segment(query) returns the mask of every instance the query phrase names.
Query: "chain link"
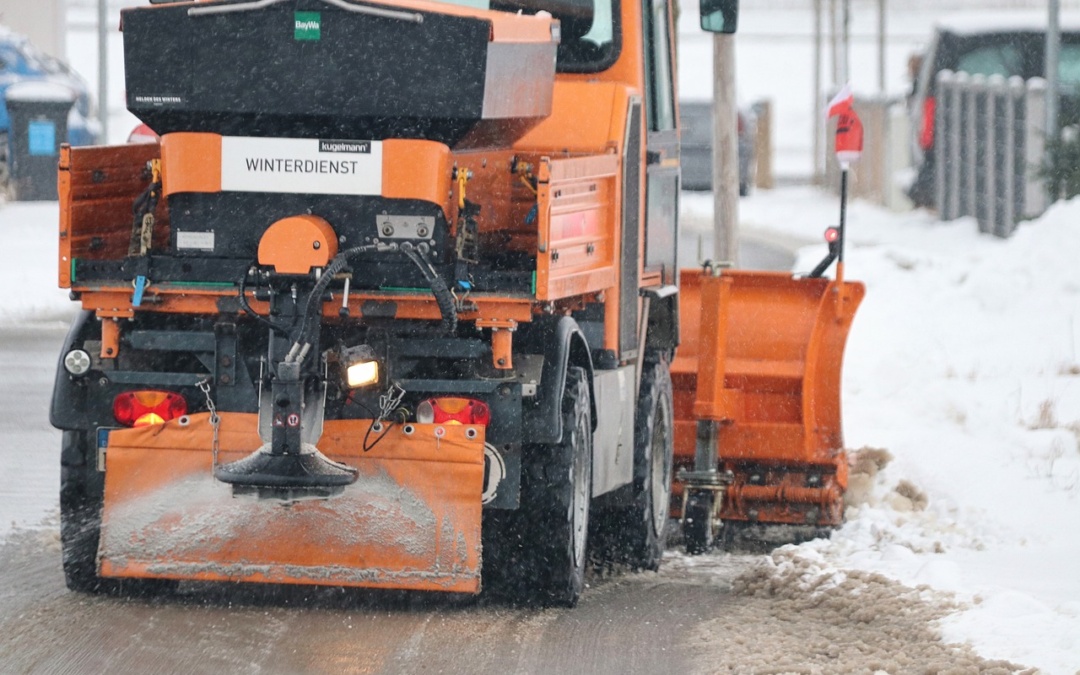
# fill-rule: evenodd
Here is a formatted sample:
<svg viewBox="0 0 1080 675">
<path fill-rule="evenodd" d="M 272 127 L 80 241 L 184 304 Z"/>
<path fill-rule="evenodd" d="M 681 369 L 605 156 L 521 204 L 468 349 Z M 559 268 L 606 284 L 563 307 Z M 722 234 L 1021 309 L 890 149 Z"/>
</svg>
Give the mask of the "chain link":
<svg viewBox="0 0 1080 675">
<path fill-rule="evenodd" d="M 199 382 L 197 386 L 204 395 L 206 402 L 207 408 L 210 414 L 209 421 L 212 427 L 213 434 L 212 447 L 212 466 L 215 471 L 218 464 L 220 417 L 217 412 L 216 406 L 211 395 L 210 378 L 205 378 Z"/>
<path fill-rule="evenodd" d="M 386 420 L 399 406 L 406 392 L 402 387 L 396 383 L 392 383 L 389 389 L 384 394 L 380 396 L 380 413 L 379 422 Z"/>
</svg>

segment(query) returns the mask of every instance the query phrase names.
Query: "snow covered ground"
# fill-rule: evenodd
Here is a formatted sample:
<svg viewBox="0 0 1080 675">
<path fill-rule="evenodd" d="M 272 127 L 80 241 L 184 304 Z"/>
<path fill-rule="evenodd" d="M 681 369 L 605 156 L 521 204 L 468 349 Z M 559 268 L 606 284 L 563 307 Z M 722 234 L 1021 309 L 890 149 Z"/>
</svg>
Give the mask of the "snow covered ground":
<svg viewBox="0 0 1080 675">
<path fill-rule="evenodd" d="M 1040 667 L 1049 673 L 1075 673 L 1080 667 L 1080 533 L 1075 523 L 1080 507 L 1080 199 L 1053 207 L 1041 220 L 1024 224 L 1009 242 L 978 235 L 973 220 L 939 223 L 925 212 L 897 215 L 857 202 L 850 211 L 847 276 L 867 284 L 867 296 L 855 320 L 846 352 L 843 398 L 846 446 L 884 450 L 893 458 L 877 475 L 854 478 L 847 524 L 828 541 L 816 541 L 777 555 L 777 575 L 786 574 L 794 556 L 816 575 L 841 576 L 849 568 L 880 572 L 911 586 L 925 585 L 954 593 L 969 607 L 941 623 L 946 640 L 972 641 L 981 655 Z M 740 204 L 743 227 L 810 239 L 837 220 L 837 200 L 807 187 L 762 192 Z M 685 195 L 687 221 L 704 222 L 711 209 L 711 196 Z M 824 244 L 803 248 L 796 270 L 809 270 L 825 252 Z"/>
</svg>

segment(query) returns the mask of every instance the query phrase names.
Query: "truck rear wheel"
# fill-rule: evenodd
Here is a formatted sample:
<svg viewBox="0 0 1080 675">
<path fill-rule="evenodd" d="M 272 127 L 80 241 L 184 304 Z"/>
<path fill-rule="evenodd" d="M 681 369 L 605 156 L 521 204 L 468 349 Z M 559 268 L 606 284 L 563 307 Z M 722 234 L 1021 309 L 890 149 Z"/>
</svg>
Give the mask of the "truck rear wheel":
<svg viewBox="0 0 1080 675">
<path fill-rule="evenodd" d="M 99 577 L 97 570 L 97 553 L 99 545 L 104 494 L 104 473 L 97 471 L 96 454 L 88 441 L 85 431 L 63 431 L 60 496 L 62 557 L 66 586 L 73 591 L 96 594 L 101 593 L 140 596 L 163 594 L 174 591 L 178 586 L 177 581 L 150 579 L 115 579 Z"/>
<path fill-rule="evenodd" d="M 99 541 L 104 482 L 91 461 L 84 433 L 77 431 L 63 431 L 63 438 L 60 497 L 61 521 L 60 525 L 64 571 L 67 587 L 73 591 L 95 593 L 101 590 L 102 579 L 96 573 L 96 555 Z"/>
<path fill-rule="evenodd" d="M 665 549 L 668 529 L 673 465 L 673 425 L 674 419 L 672 385 L 667 359 L 647 356 L 642 377 L 636 412 L 634 435 L 635 459 L 633 484 L 622 489 L 633 491 L 620 499 L 621 505 L 597 513 L 595 532 L 603 561 L 624 564 L 635 570 L 658 570 Z"/>
<path fill-rule="evenodd" d="M 573 366 L 568 372 L 563 402 L 563 434 L 560 443 L 527 447 L 523 457 L 521 504 L 516 512 L 489 515 L 485 522 L 484 568 L 486 588 L 495 594 L 528 604 L 574 606 L 583 590 L 587 555 L 590 504 L 592 487 L 592 424 L 590 391 L 585 370 Z"/>
</svg>

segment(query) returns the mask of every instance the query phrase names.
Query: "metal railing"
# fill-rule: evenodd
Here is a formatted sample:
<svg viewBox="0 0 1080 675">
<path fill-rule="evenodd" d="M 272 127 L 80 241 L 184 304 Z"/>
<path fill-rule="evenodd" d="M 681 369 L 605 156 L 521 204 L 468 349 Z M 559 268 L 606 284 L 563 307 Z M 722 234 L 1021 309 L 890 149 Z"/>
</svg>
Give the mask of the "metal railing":
<svg viewBox="0 0 1080 675">
<path fill-rule="evenodd" d="M 1020 220 L 1040 215 L 1047 207 L 1047 197 L 1039 170 L 1045 153 L 1046 83 L 1041 77 L 1025 81 L 1018 77 L 1006 79 L 999 75 L 987 77 L 943 70 L 937 74 L 934 157 L 935 173 L 935 200 L 940 218 L 945 221 L 969 215 L 977 220 L 980 231 L 1002 237 L 1010 237 Z"/>
</svg>

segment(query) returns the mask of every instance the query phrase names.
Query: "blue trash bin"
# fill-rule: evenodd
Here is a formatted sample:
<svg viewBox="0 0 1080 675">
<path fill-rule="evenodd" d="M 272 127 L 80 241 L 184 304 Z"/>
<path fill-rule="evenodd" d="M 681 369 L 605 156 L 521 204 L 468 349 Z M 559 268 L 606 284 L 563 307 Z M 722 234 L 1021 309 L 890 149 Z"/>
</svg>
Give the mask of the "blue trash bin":
<svg viewBox="0 0 1080 675">
<path fill-rule="evenodd" d="M 68 117 L 76 99 L 75 91 L 62 84 L 39 81 L 15 83 L 7 89 L 5 99 L 10 121 L 8 157 L 10 186 L 13 198 L 20 201 L 54 201 L 58 199 L 57 172 L 60 144 L 68 138 Z"/>
</svg>

